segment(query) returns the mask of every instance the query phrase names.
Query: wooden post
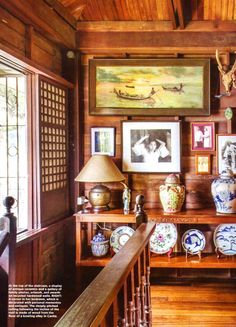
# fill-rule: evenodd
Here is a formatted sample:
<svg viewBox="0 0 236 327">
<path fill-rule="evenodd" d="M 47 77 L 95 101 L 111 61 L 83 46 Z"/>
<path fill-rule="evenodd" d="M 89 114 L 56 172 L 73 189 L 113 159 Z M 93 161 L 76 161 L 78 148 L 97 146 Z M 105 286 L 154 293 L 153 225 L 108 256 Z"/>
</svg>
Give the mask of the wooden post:
<svg viewBox="0 0 236 327">
<path fill-rule="evenodd" d="M 144 196 L 142 195 L 137 195 L 136 200 L 135 208 L 136 216 L 135 215 L 136 221 L 136 228 L 142 223 L 147 223 L 148 219 L 147 215 L 144 210 L 143 208 L 144 204 Z"/>
<path fill-rule="evenodd" d="M 3 202 L 3 203 L 6 208 L 6 212 L 2 218 L 3 222 L 3 227 L 6 232 L 5 234 L 8 240 L 5 245 L 1 242 L 0 246 L 2 249 L 2 254 L 0 258 L 0 286 L 2 295 L 0 301 L 0 325 L 2 326 L 13 327 L 15 324 L 15 318 L 8 318 L 8 284 L 15 284 L 15 259 L 16 237 L 16 217 L 11 212 L 11 208 L 14 203 L 14 198 L 7 196 Z M 4 245 L 4 249 L 2 248 Z"/>
</svg>

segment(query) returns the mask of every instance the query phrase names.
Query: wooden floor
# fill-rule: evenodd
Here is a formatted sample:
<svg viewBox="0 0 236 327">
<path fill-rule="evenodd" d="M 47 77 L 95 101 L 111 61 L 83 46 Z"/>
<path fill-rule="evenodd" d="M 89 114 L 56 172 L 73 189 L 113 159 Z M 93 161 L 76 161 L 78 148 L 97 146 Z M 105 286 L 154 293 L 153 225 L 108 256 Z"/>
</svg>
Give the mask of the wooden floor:
<svg viewBox="0 0 236 327">
<path fill-rule="evenodd" d="M 179 285 L 171 284 L 151 285 L 153 323 L 153 327 L 157 326 L 168 327 L 184 327 L 188 326 L 195 327 L 216 327 L 225 326 L 236 327 L 236 282 L 218 283 L 203 283 L 195 282 L 193 283 L 187 283 Z M 26 319 L 16 325 L 20 327 L 52 327 L 56 323 L 56 319 Z M 64 297 L 63 305 L 60 311 L 60 316 L 65 312 L 72 302 L 76 300 L 75 287 L 69 287 L 64 293 Z"/>
<path fill-rule="evenodd" d="M 203 327 L 236 326 L 236 284 L 230 283 L 193 283 L 195 284 L 179 285 L 153 285 L 151 291 L 152 299 L 153 321 L 153 327 L 157 326 L 170 327 L 184 327 L 188 326 L 195 327 Z"/>
</svg>

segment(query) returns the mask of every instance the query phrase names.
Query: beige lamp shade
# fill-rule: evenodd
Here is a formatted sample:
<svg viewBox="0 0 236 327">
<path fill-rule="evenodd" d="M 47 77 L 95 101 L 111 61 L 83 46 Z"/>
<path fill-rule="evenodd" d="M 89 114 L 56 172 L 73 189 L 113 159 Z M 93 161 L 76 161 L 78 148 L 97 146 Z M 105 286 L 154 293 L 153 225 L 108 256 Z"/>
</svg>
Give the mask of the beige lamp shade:
<svg viewBox="0 0 236 327">
<path fill-rule="evenodd" d="M 106 155 L 93 155 L 88 161 L 75 179 L 75 181 L 82 182 L 108 183 L 111 182 L 120 182 L 125 180 L 125 178 L 112 160 L 110 156 Z"/>
</svg>

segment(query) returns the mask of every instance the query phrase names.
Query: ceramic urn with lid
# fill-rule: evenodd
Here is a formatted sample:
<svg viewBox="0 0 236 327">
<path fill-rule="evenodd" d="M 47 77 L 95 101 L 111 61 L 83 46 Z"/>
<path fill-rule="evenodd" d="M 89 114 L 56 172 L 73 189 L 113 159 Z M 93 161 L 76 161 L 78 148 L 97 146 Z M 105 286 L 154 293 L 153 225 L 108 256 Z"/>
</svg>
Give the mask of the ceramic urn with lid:
<svg viewBox="0 0 236 327">
<path fill-rule="evenodd" d="M 160 198 L 164 211 L 164 212 L 171 213 L 175 213 L 180 211 L 182 207 L 185 197 L 185 187 L 182 185 L 180 185 L 180 181 L 178 176 L 174 174 L 170 174 L 166 179 L 165 181 L 165 185 L 161 185 L 159 189 L 160 191 Z"/>
<path fill-rule="evenodd" d="M 217 178 L 212 182 L 211 189 L 212 194 L 214 202 L 216 207 L 216 211 L 220 213 L 236 213 L 236 181 L 234 177 L 233 173 L 231 169 L 227 168 L 228 169 L 223 170 L 219 177 Z"/>
</svg>

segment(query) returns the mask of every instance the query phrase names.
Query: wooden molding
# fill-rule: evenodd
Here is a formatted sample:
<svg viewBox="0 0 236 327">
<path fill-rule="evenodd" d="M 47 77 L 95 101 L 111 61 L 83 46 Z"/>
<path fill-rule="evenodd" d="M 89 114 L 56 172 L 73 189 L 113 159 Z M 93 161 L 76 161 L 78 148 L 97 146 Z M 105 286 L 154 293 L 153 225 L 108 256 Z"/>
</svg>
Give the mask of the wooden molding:
<svg viewBox="0 0 236 327">
<path fill-rule="evenodd" d="M 98 31 L 100 32 L 105 31 L 118 31 L 122 32 L 137 31 L 141 32 L 148 31 L 162 32 L 169 31 L 173 31 L 173 21 L 168 21 L 132 21 L 97 21 L 89 22 L 81 21 L 77 23 L 77 28 L 78 32 L 87 31 L 93 32 Z M 183 32 L 181 33 L 190 32 L 236 32 L 236 21 L 222 21 L 218 22 L 214 21 L 190 21 L 184 29 L 176 28 L 176 32 Z"/>
</svg>

